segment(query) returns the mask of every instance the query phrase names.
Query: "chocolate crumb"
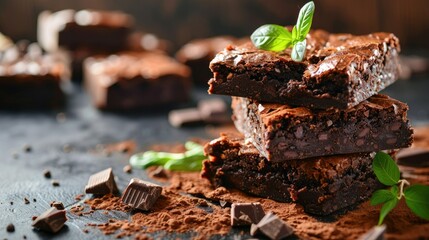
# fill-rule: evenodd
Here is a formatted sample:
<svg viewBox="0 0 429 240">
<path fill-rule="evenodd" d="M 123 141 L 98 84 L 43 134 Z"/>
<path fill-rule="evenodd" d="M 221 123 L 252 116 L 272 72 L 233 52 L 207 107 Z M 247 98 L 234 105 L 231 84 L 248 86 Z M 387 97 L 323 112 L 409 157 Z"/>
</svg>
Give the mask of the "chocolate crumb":
<svg viewBox="0 0 429 240">
<path fill-rule="evenodd" d="M 156 168 L 156 169 L 149 173 L 150 177 L 155 178 L 168 178 L 168 176 L 164 168 L 160 166 Z"/>
<path fill-rule="evenodd" d="M 37 202 L 37 201 L 34 197 L 33 202 Z"/>
<path fill-rule="evenodd" d="M 32 221 L 35 221 L 33 220 L 37 219 L 38 216 L 32 216 Z"/>
<path fill-rule="evenodd" d="M 124 165 L 123 172 L 128 173 L 132 173 L 132 169 L 131 165 L 126 165 L 125 167 Z"/>
<path fill-rule="evenodd" d="M 43 174 L 45 178 L 50 179 L 52 177 L 51 174 L 50 170 L 44 170 Z"/>
<path fill-rule="evenodd" d="M 75 200 L 78 201 L 80 201 L 84 196 L 84 194 L 79 194 L 75 196 Z"/>
<path fill-rule="evenodd" d="M 10 204 L 11 205 L 15 204 L 11 201 Z"/>
<path fill-rule="evenodd" d="M 32 147 L 29 145 L 27 144 L 23 146 L 23 151 L 28 153 L 29 152 L 33 151 L 32 150 Z"/>
<path fill-rule="evenodd" d="M 52 180 L 51 184 L 52 182 L 52 186 L 56 187 L 60 186 L 60 185 L 59 181 L 55 180 Z"/>
<path fill-rule="evenodd" d="M 27 239 L 27 236 L 25 235 L 23 235 L 23 239 Z"/>
<path fill-rule="evenodd" d="M 31 203 L 30 202 L 25 196 L 24 201 L 24 203 L 27 204 Z"/>
<path fill-rule="evenodd" d="M 59 201 L 52 201 L 50 204 L 51 207 L 54 207 L 59 210 L 63 210 L 65 209 L 63 203 Z"/>
<path fill-rule="evenodd" d="M 12 224 L 8 224 L 6 228 L 7 232 L 14 232 L 15 230 L 15 226 L 11 223 Z"/>
</svg>

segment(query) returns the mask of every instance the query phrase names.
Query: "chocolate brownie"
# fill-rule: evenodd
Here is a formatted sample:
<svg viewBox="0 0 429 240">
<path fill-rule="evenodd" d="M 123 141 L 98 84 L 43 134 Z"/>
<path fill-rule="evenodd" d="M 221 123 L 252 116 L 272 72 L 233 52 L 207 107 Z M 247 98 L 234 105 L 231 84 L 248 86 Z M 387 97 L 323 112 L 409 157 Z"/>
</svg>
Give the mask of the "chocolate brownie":
<svg viewBox="0 0 429 240">
<path fill-rule="evenodd" d="M 290 58 L 291 48 L 277 53 L 258 49 L 250 42 L 238 47 L 230 47 L 216 55 L 209 65 L 214 75 L 209 82 L 209 93 L 246 97 L 265 102 L 282 103 L 312 108 L 325 109 L 333 107 L 340 109 L 344 109 L 352 107 L 380 91 L 395 81 L 398 77 L 399 71 L 398 54 L 400 48 L 398 39 L 392 33 L 375 33 L 367 35 L 357 36 L 346 34 L 330 34 L 321 30 L 311 31 L 307 38 L 307 50 L 305 58 L 302 62 L 295 62 Z"/>
<path fill-rule="evenodd" d="M 354 107 L 346 110 L 331 109 L 327 110 L 313 110 L 303 107 L 292 107 L 287 105 L 277 104 L 261 103 L 247 98 L 233 97 L 232 105 L 233 111 L 233 119 L 237 128 L 241 132 L 252 142 L 262 155 L 271 161 L 278 162 L 294 159 L 302 159 L 311 157 L 362 152 L 368 152 L 408 147 L 412 142 L 412 132 L 407 116 L 408 105 L 384 95 L 379 94 L 371 97 Z"/>
<path fill-rule="evenodd" d="M 190 42 L 185 45 L 176 53 L 176 57 L 178 61 L 190 67 L 192 71 L 192 78 L 194 83 L 207 85 L 207 81 L 211 78 L 212 74 L 209 68 L 210 61 L 216 56 L 216 54 L 234 42 L 235 38 L 228 36 L 219 36 L 217 37 L 202 39 L 197 39 Z"/>
<path fill-rule="evenodd" d="M 61 107 L 65 101 L 65 96 L 63 90 L 69 83 L 70 71 L 67 57 L 63 54 L 59 52 L 47 54 L 42 52 L 42 49 L 35 43 L 30 44 L 24 40 L 14 45 L 10 46 L 0 52 L 0 108 L 5 109 L 15 109 L 54 108 Z"/>
<path fill-rule="evenodd" d="M 142 108 L 149 108 L 180 103 L 188 100 L 190 95 L 191 82 L 190 81 L 190 71 L 186 66 L 163 54 L 146 52 L 124 52 L 104 57 L 90 57 L 84 61 L 85 84 L 91 96 L 95 106 L 102 109 L 117 110 L 128 110 Z"/>
<path fill-rule="evenodd" d="M 210 180 L 215 187 L 223 186 L 236 188 L 248 193 L 282 202 L 296 202 L 302 205 L 307 213 L 321 215 L 327 215 L 341 209 L 352 205 L 368 198 L 380 184 L 376 179 L 371 167 L 374 154 L 370 153 L 361 153 L 312 158 L 301 160 L 293 160 L 279 163 L 266 160 L 251 143 L 245 142 L 241 137 L 232 137 L 224 135 L 217 139 L 213 140 L 205 146 L 205 153 L 209 158 L 203 162 L 202 176 Z"/>
<path fill-rule="evenodd" d="M 123 50 L 127 43 L 127 38 L 134 25 L 134 20 L 132 16 L 118 11 L 106 11 L 84 10 L 77 11 L 68 9 L 52 13 L 46 10 L 40 14 L 38 20 L 38 40 L 44 49 L 49 51 L 56 50 L 60 47 L 62 47 L 72 51 L 85 49 L 93 51 L 104 51 L 109 52 Z"/>
</svg>

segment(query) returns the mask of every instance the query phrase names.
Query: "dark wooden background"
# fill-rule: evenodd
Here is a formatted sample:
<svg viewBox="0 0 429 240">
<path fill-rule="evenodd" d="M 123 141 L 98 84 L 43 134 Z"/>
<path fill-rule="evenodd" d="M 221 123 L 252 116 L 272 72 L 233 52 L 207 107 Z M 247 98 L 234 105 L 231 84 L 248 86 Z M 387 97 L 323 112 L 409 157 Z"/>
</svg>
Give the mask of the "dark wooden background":
<svg viewBox="0 0 429 240">
<path fill-rule="evenodd" d="M 298 10 L 308 0 L 191 0 L 74 0 L 0 0 L 0 31 L 16 40 L 24 38 L 36 41 L 36 20 L 39 13 L 44 10 L 51 10 L 55 11 L 67 8 L 78 9 L 90 8 L 95 9 L 121 10 L 131 14 L 136 18 L 137 26 L 140 30 L 156 33 L 163 38 L 170 40 L 175 49 L 191 39 L 223 34 L 230 34 L 238 37 L 249 35 L 255 28 L 264 23 L 295 24 Z M 425 52 L 429 51 L 429 0 L 315 0 L 316 8 L 314 27 L 326 29 L 333 32 L 350 32 L 356 34 L 362 34 L 377 31 L 385 31 L 394 32 L 400 39 L 404 50 L 417 50 Z"/>
</svg>

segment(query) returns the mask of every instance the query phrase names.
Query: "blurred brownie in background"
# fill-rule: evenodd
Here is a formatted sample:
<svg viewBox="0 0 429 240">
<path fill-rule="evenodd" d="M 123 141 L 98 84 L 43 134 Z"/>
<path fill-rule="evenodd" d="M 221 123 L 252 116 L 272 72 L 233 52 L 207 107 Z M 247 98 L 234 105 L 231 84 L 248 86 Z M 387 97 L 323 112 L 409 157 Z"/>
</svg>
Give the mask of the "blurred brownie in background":
<svg viewBox="0 0 429 240">
<path fill-rule="evenodd" d="M 189 68 L 164 54 L 151 52 L 123 52 L 117 54 L 104 57 L 100 56 L 87 58 L 84 63 L 84 79 L 86 87 L 92 98 L 94 105 L 100 109 L 117 110 L 133 110 L 141 108 L 144 109 L 175 104 L 187 101 L 190 96 L 191 85 Z"/>
<path fill-rule="evenodd" d="M 90 56 L 103 54 L 105 55 L 128 49 L 129 40 L 129 36 L 133 29 L 134 25 L 134 20 L 132 16 L 118 11 L 105 11 L 85 10 L 77 11 L 68 9 L 53 13 L 48 11 L 40 13 L 38 19 L 38 27 L 37 31 L 38 37 L 38 41 L 46 51 L 55 51 L 61 48 L 68 51 L 72 60 L 73 79 L 77 80 L 82 78 L 82 64 L 85 58 Z"/>
<path fill-rule="evenodd" d="M 217 53 L 221 51 L 229 45 L 233 44 L 237 40 L 233 37 L 229 36 L 220 36 L 218 37 L 209 38 L 203 39 L 196 39 L 191 41 L 185 45 L 176 53 L 176 57 L 178 61 L 185 64 L 191 68 L 192 72 L 192 79 L 194 83 L 201 85 L 207 85 L 208 80 L 212 78 L 212 74 L 209 68 L 210 61 L 215 57 Z"/>
<path fill-rule="evenodd" d="M 30 43 L 21 41 L 0 51 L 0 108 L 4 109 L 41 108 L 52 108 L 61 107 L 65 101 L 63 90 L 69 82 L 70 77 L 69 62 L 65 54 L 58 52 L 46 54 L 42 50 L 36 43 Z"/>
</svg>

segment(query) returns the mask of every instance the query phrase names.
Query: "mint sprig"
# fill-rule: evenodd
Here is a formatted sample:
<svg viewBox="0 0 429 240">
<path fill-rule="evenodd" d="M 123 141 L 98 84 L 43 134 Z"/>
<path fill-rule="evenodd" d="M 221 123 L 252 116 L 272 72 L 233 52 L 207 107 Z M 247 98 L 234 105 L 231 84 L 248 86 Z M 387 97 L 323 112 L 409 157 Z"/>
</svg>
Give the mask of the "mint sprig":
<svg viewBox="0 0 429 240">
<path fill-rule="evenodd" d="M 207 158 L 204 155 L 203 146 L 194 142 L 189 141 L 185 143 L 186 152 L 182 153 L 171 153 L 165 152 L 147 151 L 143 153 L 132 155 L 129 161 L 132 166 L 137 168 L 141 168 L 145 169 L 151 166 L 163 166 L 165 169 L 175 171 L 200 171 L 202 167 L 202 161 Z"/>
<path fill-rule="evenodd" d="M 413 185 L 405 188 L 406 185 L 410 185 L 409 182 L 404 179 L 400 179 L 400 174 L 399 169 L 394 160 L 387 154 L 383 152 L 378 152 L 375 156 L 372 166 L 374 172 L 380 182 L 387 186 L 391 186 L 389 190 L 383 189 L 375 191 L 372 196 L 370 201 L 371 205 L 383 204 L 380 213 L 378 225 L 381 225 L 390 211 L 394 209 L 403 196 L 407 205 L 414 214 L 426 220 L 429 220 L 429 186 L 421 185 Z"/>
<path fill-rule="evenodd" d="M 291 33 L 289 30 L 282 26 L 273 24 L 269 24 L 263 25 L 255 30 L 251 35 L 251 39 L 253 43 L 256 47 L 264 50 L 268 50 L 278 52 L 290 47 L 293 47 L 291 55 L 291 58 L 296 61 L 302 61 L 304 57 L 306 48 L 306 37 L 309 32 L 311 28 L 315 7 L 314 2 L 310 1 L 301 8 L 298 17 L 296 25 L 293 28 Z"/>
</svg>

